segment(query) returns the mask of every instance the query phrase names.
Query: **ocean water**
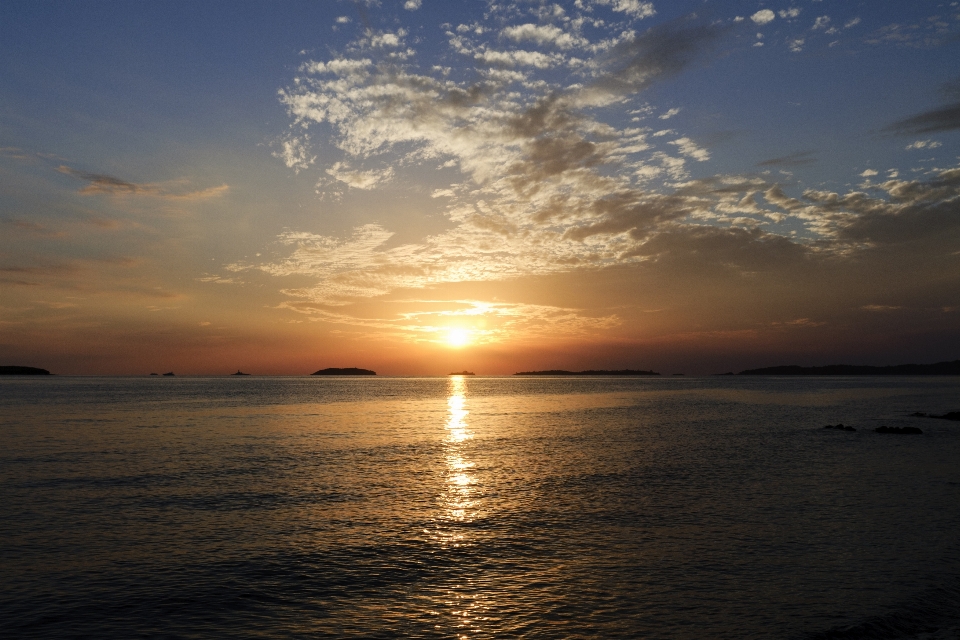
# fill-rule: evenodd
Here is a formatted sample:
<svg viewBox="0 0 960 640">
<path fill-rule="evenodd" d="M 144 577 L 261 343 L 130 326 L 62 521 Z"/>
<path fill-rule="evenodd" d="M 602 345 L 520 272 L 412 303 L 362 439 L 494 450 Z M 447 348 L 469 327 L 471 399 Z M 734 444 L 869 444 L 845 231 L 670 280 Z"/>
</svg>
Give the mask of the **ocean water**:
<svg viewBox="0 0 960 640">
<path fill-rule="evenodd" d="M 910 413 L 960 411 L 960 378 L 526 378 L 502 377 L 403 378 L 48 378 L 0 379 L 0 638 L 285 638 L 340 637 L 479 638 L 960 638 L 960 422 L 908 417 Z M 922 427 L 920 436 L 875 434 L 881 425 Z M 855 426 L 856 433 L 821 429 L 837 422 Z"/>
</svg>

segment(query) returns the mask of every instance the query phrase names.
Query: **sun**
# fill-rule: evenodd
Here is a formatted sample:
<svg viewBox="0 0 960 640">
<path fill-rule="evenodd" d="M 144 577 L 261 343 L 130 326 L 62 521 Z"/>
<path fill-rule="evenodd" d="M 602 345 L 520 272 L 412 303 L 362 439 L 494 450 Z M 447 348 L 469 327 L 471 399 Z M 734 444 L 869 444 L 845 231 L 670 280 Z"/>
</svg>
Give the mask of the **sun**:
<svg viewBox="0 0 960 640">
<path fill-rule="evenodd" d="M 457 348 L 463 347 L 471 342 L 471 333 L 469 330 L 461 328 L 453 328 L 448 331 L 447 338 L 447 344 L 452 347 Z"/>
</svg>

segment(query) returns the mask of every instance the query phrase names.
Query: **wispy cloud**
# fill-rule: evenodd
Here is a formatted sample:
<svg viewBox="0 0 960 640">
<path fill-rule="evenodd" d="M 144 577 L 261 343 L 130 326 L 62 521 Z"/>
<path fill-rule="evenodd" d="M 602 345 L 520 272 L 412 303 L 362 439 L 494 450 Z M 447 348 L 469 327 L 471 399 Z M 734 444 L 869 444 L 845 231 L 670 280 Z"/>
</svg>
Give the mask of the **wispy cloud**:
<svg viewBox="0 0 960 640">
<path fill-rule="evenodd" d="M 145 196 L 170 200 L 200 200 L 222 196 L 230 189 L 226 184 L 201 190 L 187 191 L 175 189 L 179 185 L 147 183 L 135 183 L 105 174 L 91 173 L 77 170 L 65 165 L 61 165 L 56 169 L 62 173 L 88 183 L 78 191 L 84 195 L 96 195 L 100 194 L 111 195 Z"/>
</svg>

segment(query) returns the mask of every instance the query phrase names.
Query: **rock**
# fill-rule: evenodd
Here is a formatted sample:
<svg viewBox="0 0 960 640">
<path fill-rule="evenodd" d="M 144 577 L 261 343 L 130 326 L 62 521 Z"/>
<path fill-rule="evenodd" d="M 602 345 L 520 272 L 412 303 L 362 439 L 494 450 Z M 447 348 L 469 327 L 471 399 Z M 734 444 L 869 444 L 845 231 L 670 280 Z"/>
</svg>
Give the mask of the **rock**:
<svg viewBox="0 0 960 640">
<path fill-rule="evenodd" d="M 854 432 L 857 430 L 853 427 L 849 426 L 844 426 L 841 422 L 836 425 L 827 425 L 822 428 L 827 429 L 833 429 L 837 430 Z"/>
<path fill-rule="evenodd" d="M 921 434 L 923 433 L 921 429 L 914 427 L 892 427 L 882 426 L 875 429 L 875 433 L 894 434 Z"/>
<path fill-rule="evenodd" d="M 460 372 L 454 372 L 447 375 L 456 376 L 471 376 L 475 375 L 474 372 L 470 372 L 470 371 L 465 370 Z"/>
<path fill-rule="evenodd" d="M 175 372 L 168 372 L 161 375 L 163 376 L 167 376 L 167 377 L 176 375 L 173 373 Z"/>
<path fill-rule="evenodd" d="M 928 417 L 933 418 L 949 420 L 954 421 L 960 421 L 960 411 L 953 411 L 955 412 L 950 412 L 940 415 L 928 415 Z"/>
</svg>

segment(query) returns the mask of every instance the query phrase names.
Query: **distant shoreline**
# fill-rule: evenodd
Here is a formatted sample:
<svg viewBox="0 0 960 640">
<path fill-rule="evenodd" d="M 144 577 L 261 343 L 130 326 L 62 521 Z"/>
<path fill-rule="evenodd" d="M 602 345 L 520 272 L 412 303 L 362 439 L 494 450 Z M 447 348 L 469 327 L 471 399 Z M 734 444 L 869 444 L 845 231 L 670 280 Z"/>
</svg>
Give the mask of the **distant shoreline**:
<svg viewBox="0 0 960 640">
<path fill-rule="evenodd" d="M 526 372 L 518 372 L 512 375 L 519 376 L 660 376 L 658 372 L 651 371 L 633 370 L 625 369 L 623 370 L 590 370 L 577 372 L 562 370 L 530 371 Z"/>
<path fill-rule="evenodd" d="M 826 376 L 848 375 L 865 376 L 902 375 L 910 376 L 915 375 L 960 375 L 960 360 L 927 364 L 909 364 L 886 366 L 832 365 L 813 367 L 804 367 L 795 365 L 779 366 L 745 370 L 736 375 Z"/>
</svg>

